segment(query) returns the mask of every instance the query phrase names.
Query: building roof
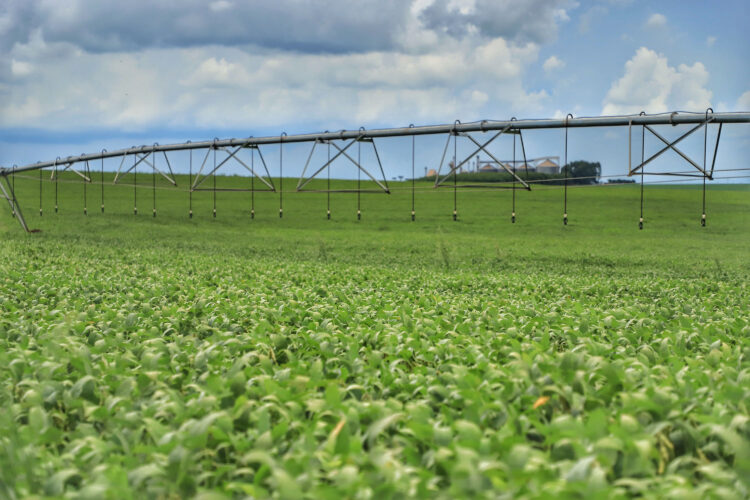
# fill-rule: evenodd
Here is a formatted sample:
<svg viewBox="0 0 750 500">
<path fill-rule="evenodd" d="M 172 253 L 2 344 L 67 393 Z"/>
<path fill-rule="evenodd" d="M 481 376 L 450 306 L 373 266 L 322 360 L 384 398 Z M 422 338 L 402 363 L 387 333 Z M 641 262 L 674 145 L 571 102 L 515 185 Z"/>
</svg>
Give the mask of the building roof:
<svg viewBox="0 0 750 500">
<path fill-rule="evenodd" d="M 538 164 L 537 163 L 537 167 L 558 167 L 559 165 L 549 159 L 545 159 L 545 160 Z"/>
<path fill-rule="evenodd" d="M 437 173 L 435 169 L 430 169 L 427 173 L 427 177 L 437 176 Z"/>
</svg>

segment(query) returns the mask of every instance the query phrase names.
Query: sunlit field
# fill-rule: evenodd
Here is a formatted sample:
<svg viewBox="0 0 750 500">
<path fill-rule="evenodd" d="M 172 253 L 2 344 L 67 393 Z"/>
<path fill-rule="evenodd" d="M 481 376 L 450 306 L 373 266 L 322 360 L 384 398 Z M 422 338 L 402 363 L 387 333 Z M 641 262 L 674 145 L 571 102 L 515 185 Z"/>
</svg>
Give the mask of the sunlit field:
<svg viewBox="0 0 750 500">
<path fill-rule="evenodd" d="M 178 177 L 178 188 L 140 174 L 137 186 L 104 184 L 104 214 L 98 180 L 86 186 L 86 216 L 83 184 L 72 174 L 61 177 L 55 214 L 55 183 L 44 180 L 41 197 L 36 176 L 16 176 L 15 185 L 27 223 L 41 232 L 25 234 L 4 204 L 0 229 L 0 497 L 142 498 L 163 497 L 385 498 L 389 497 L 740 498 L 750 489 L 750 190 L 747 185 L 710 185 L 707 196 L 708 225 L 700 226 L 701 190 L 694 186 L 646 186 L 644 231 L 638 230 L 639 186 L 574 187 L 568 190 L 569 225 L 562 226 L 563 192 L 558 186 L 516 192 L 516 223 L 511 225 L 512 191 L 495 189 L 457 189 L 458 221 L 453 221 L 454 190 L 417 184 L 414 221 L 410 182 L 391 182 L 392 194 L 361 194 L 359 219 L 355 193 L 316 193 L 285 193 L 280 219 L 278 193 L 219 192 L 205 191 L 193 193 L 191 219 L 186 177 Z M 217 188 L 248 187 L 248 178 L 218 176 Z M 334 188 L 351 188 L 354 181 L 333 181 Z"/>
</svg>

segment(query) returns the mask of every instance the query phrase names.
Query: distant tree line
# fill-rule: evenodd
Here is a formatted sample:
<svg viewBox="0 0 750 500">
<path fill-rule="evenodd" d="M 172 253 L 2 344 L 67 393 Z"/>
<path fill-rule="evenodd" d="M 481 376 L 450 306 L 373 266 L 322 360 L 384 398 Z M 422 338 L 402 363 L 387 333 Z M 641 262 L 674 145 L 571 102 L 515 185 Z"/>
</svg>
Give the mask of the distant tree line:
<svg viewBox="0 0 750 500">
<path fill-rule="evenodd" d="M 516 172 L 519 178 L 531 181 L 547 181 L 546 184 L 558 185 L 564 183 L 567 171 L 568 183 L 571 184 L 590 185 L 599 183 L 601 175 L 601 166 L 599 162 L 589 162 L 580 160 L 580 161 L 571 162 L 561 168 L 561 172 L 557 174 L 551 174 L 528 171 L 519 168 Z M 457 174 L 456 178 L 458 182 L 489 182 L 487 183 L 513 182 L 513 177 L 507 172 L 504 171 L 500 172 L 466 172 Z M 424 177 L 420 180 L 434 181 L 434 176 L 429 177 Z M 450 179 L 454 177 L 451 174 Z"/>
</svg>

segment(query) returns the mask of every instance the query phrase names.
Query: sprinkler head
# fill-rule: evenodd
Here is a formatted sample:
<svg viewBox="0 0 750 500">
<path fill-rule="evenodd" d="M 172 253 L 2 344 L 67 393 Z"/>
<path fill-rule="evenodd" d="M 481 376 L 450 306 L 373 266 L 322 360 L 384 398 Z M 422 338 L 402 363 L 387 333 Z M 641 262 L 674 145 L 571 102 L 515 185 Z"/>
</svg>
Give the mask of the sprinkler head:
<svg viewBox="0 0 750 500">
<path fill-rule="evenodd" d="M 331 214 L 330 210 L 327 210 L 327 219 L 330 220 L 331 218 Z"/>
<path fill-rule="evenodd" d="M 87 216 L 87 210 L 88 209 L 84 208 L 84 215 Z"/>
<path fill-rule="evenodd" d="M 43 215 L 43 211 L 40 207 L 39 214 L 41 216 Z"/>
<path fill-rule="evenodd" d="M 411 220 L 414 221 L 415 221 L 415 212 L 413 209 L 411 212 Z"/>
<path fill-rule="evenodd" d="M 255 215 L 255 213 L 254 209 L 252 210 L 251 211 L 251 219 L 254 219 Z"/>
<path fill-rule="evenodd" d="M 101 213 L 104 213 L 104 204 L 102 204 L 101 207 Z"/>
<path fill-rule="evenodd" d="M 568 217 L 567 213 L 564 213 L 563 217 L 563 221 L 564 225 L 567 225 L 568 221 Z"/>
<path fill-rule="evenodd" d="M 216 209 L 213 209 L 213 218 L 216 218 Z"/>
<path fill-rule="evenodd" d="M 157 214 L 156 209 L 153 209 L 153 217 L 155 218 Z"/>
<path fill-rule="evenodd" d="M 191 210 L 189 210 L 189 218 L 191 218 L 192 220 L 193 216 L 193 211 Z"/>
<path fill-rule="evenodd" d="M 361 213 L 359 209 L 357 212 L 357 219 L 360 220 L 361 220 Z"/>
<path fill-rule="evenodd" d="M 703 213 L 701 219 L 701 226 L 704 227 L 706 226 L 706 215 L 707 214 Z"/>
<path fill-rule="evenodd" d="M 280 208 L 279 213 L 279 218 L 282 218 L 283 216 L 283 209 Z"/>
<path fill-rule="evenodd" d="M 456 221 L 457 221 L 457 212 L 455 209 L 453 212 L 453 220 Z"/>
<path fill-rule="evenodd" d="M 511 222 L 515 224 L 516 216 L 515 212 L 512 212 L 511 218 Z"/>
<path fill-rule="evenodd" d="M 137 207 L 134 207 L 134 215 L 137 215 L 138 214 Z"/>
</svg>

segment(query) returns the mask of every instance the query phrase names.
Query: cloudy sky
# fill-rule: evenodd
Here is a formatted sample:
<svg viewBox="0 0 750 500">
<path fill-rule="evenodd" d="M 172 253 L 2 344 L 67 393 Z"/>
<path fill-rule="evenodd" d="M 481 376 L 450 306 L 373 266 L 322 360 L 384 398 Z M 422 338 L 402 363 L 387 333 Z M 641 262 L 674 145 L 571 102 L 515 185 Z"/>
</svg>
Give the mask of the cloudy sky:
<svg viewBox="0 0 750 500">
<path fill-rule="evenodd" d="M 745 0 L 714 2 L 697 1 L 451 0 L 276 0 L 272 2 L 232 0 L 127 0 L 5 0 L 0 6 L 0 164 L 24 163 L 102 149 L 150 143 L 316 131 L 494 119 L 596 115 L 679 110 L 702 111 L 710 105 L 717 111 L 750 110 L 750 66 L 748 62 L 750 3 Z M 609 172 L 621 171 L 625 134 L 620 130 L 596 135 L 577 134 L 574 157 L 602 161 Z M 721 159 L 731 163 L 750 156 L 748 127 L 739 126 L 725 132 Z M 528 139 L 537 155 L 561 154 L 559 133 Z M 403 164 L 395 159 L 388 174 L 402 173 Z"/>
</svg>

